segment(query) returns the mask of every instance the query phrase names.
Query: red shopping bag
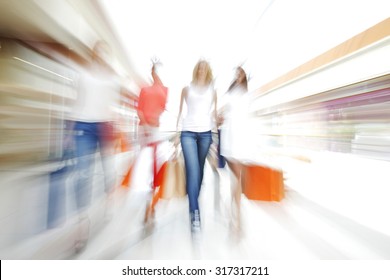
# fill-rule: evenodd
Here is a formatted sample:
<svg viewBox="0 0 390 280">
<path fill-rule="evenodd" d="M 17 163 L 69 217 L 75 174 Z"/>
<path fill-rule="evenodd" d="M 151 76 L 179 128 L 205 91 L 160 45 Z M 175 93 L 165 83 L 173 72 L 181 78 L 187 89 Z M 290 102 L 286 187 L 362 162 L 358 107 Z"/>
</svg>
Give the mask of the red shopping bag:
<svg viewBox="0 0 390 280">
<path fill-rule="evenodd" d="M 243 193 L 248 197 L 246 198 L 254 200 L 273 201 L 281 201 L 284 197 L 284 190 L 283 171 L 264 166 L 256 165 L 247 165 L 244 167 L 243 180 Z"/>
</svg>

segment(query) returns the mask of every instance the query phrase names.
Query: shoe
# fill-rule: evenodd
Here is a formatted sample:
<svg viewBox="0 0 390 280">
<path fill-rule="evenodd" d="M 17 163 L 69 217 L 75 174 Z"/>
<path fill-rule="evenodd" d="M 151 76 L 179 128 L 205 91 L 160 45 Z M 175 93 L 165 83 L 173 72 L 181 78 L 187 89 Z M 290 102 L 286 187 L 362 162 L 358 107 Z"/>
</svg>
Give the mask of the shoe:
<svg viewBox="0 0 390 280">
<path fill-rule="evenodd" d="M 191 211 L 190 216 L 191 214 L 191 231 L 194 232 L 199 232 L 201 230 L 201 226 L 200 215 L 199 210 L 193 210 L 195 211 Z"/>
</svg>

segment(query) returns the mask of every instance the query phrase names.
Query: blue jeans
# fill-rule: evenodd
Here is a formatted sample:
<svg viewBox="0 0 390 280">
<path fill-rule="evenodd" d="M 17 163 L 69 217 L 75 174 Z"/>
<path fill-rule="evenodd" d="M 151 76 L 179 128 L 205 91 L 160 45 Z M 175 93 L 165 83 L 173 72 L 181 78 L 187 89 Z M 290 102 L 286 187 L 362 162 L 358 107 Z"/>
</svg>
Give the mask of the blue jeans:
<svg viewBox="0 0 390 280">
<path fill-rule="evenodd" d="M 205 162 L 210 146 L 212 142 L 212 136 L 211 131 L 203 132 L 199 132 L 183 131 L 181 134 L 181 143 L 185 162 L 186 178 L 186 186 L 189 199 L 189 203 L 190 211 L 192 212 L 199 209 L 198 199 L 200 192 L 203 176 Z"/>
<path fill-rule="evenodd" d="M 66 215 L 66 203 L 65 199 L 66 195 L 66 179 L 68 175 L 72 172 L 74 168 L 73 161 L 73 152 L 69 148 L 65 148 L 61 159 L 61 163 L 60 168 L 54 171 L 49 174 L 49 192 L 48 209 L 47 224 L 47 228 L 53 228 L 57 226 L 65 220 Z"/>
<path fill-rule="evenodd" d="M 76 198 L 76 204 L 79 211 L 90 205 L 92 193 L 92 173 L 94 166 L 95 153 L 99 147 L 103 167 L 105 184 L 105 192 L 107 193 L 112 189 L 113 185 L 112 167 L 107 166 L 107 162 L 106 162 L 108 155 L 106 151 L 112 143 L 113 135 L 113 128 L 110 123 L 100 122 L 91 123 L 83 122 L 76 122 L 74 127 L 77 163 L 76 165 L 77 177 L 75 186 Z"/>
</svg>

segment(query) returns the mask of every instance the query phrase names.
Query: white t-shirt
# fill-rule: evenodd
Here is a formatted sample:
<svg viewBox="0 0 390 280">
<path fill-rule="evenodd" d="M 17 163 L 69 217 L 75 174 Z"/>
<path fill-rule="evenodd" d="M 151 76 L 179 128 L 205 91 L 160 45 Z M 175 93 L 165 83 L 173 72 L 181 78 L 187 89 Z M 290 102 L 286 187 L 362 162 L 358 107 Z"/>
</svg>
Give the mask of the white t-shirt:
<svg viewBox="0 0 390 280">
<path fill-rule="evenodd" d="M 78 91 L 71 118 L 76 121 L 89 122 L 100 122 L 115 121 L 115 112 L 114 108 L 119 106 L 120 100 L 120 85 L 115 76 L 102 69 L 97 68 L 92 70 L 81 73 L 78 85 Z"/>
<path fill-rule="evenodd" d="M 185 100 L 187 107 L 187 113 L 183 120 L 182 126 L 182 130 L 184 131 L 203 132 L 207 131 L 212 130 L 215 125 L 213 118 L 213 106 L 215 92 L 213 86 L 203 87 L 192 85 L 188 86 L 188 91 Z"/>
<path fill-rule="evenodd" d="M 249 107 L 250 103 L 249 95 L 245 90 L 236 87 L 230 92 L 225 94 L 223 98 L 225 102 L 224 113 L 224 121 L 221 127 L 221 154 L 228 159 L 232 158 L 235 159 L 246 159 L 253 151 L 250 142 L 251 138 L 250 133 L 252 129 L 249 122 Z"/>
</svg>

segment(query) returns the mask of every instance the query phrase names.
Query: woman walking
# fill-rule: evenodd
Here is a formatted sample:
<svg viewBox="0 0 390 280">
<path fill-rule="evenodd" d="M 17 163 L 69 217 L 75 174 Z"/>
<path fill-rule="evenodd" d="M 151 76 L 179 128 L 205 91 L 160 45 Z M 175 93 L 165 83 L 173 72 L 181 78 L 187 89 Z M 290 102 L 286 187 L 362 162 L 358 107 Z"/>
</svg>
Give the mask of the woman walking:
<svg viewBox="0 0 390 280">
<path fill-rule="evenodd" d="M 185 162 L 186 178 L 186 186 L 189 199 L 189 206 L 192 232 L 197 232 L 201 230 L 200 212 L 198 200 L 201 188 L 203 177 L 205 161 L 212 141 L 212 135 L 211 130 L 215 127 L 217 95 L 213 85 L 213 78 L 212 71 L 208 62 L 204 60 L 200 60 L 195 66 L 193 72 L 193 76 L 191 84 L 182 90 L 177 126 L 178 127 L 184 103 L 187 105 L 187 113 L 182 122 L 182 130 L 180 138 Z"/>
</svg>

